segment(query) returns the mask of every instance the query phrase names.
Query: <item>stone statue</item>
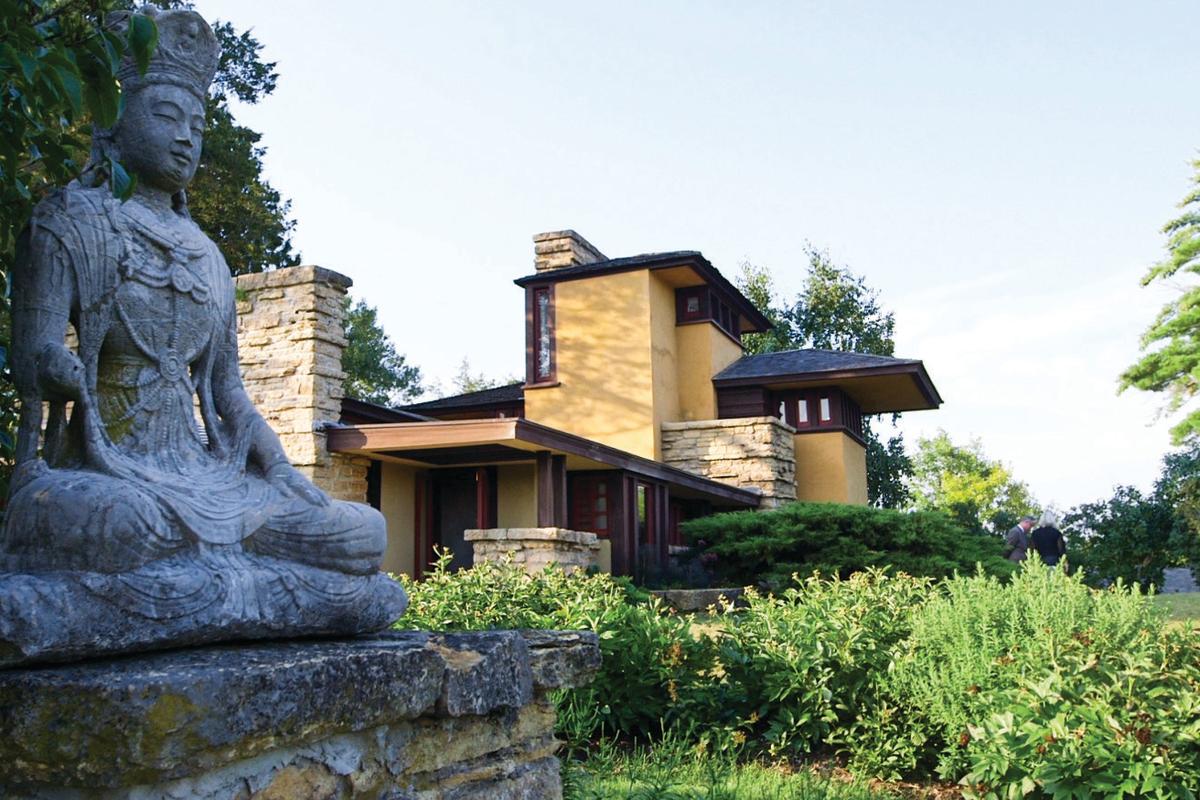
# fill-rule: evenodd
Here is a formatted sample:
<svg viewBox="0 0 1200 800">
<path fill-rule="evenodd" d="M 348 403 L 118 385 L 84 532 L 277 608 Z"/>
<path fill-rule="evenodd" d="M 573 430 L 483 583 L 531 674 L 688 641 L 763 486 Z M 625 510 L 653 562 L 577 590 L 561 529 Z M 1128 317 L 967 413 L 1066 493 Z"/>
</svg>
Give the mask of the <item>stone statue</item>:
<svg viewBox="0 0 1200 800">
<path fill-rule="evenodd" d="M 21 245 L 13 278 L 13 373 L 22 404 L 15 470 L 0 544 L 0 664 L 36 659 L 62 659 L 228 639 L 361 633 L 381 629 L 402 614 L 407 601 L 401 587 L 379 572 L 386 541 L 384 518 L 368 506 L 330 500 L 289 463 L 277 437 L 253 406 L 240 381 L 233 282 L 221 253 L 188 216 L 185 190 L 200 159 L 207 88 L 216 70 L 219 48 L 211 28 L 193 10 L 144 11 L 155 16 L 160 42 L 145 75 L 127 62 L 118 74 L 128 102 L 115 129 L 95 132 L 91 163 L 80 179 L 39 204 Z M 105 179 L 109 158 L 120 160 L 137 179 L 135 194 L 126 203 L 114 199 Z M 76 352 L 65 344 L 69 323 L 78 337 Z"/>
</svg>

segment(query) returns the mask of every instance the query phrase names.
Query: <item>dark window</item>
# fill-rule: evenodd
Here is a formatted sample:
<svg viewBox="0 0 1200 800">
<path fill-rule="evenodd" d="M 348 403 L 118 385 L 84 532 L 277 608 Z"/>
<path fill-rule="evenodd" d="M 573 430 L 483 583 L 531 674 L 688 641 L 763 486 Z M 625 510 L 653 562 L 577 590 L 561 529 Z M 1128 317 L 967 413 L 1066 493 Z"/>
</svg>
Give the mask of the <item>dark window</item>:
<svg viewBox="0 0 1200 800">
<path fill-rule="evenodd" d="M 834 386 L 820 389 L 800 390 L 787 390 L 770 393 L 762 406 L 757 407 L 749 403 L 739 401 L 742 395 L 750 396 L 755 390 L 751 388 L 743 388 L 718 390 L 718 413 L 721 418 L 732 418 L 765 414 L 776 416 L 797 430 L 832 429 L 843 429 L 861 440 L 863 433 L 862 410 L 851 396 Z"/>
<path fill-rule="evenodd" d="M 708 294 L 704 286 L 699 287 L 689 287 L 676 290 L 677 318 L 677 323 L 692 322 L 707 319 L 709 315 Z"/>
<path fill-rule="evenodd" d="M 610 487 L 611 479 L 605 476 L 581 475 L 571 477 L 571 499 L 568 517 L 571 529 L 596 533 L 601 538 L 609 538 L 611 530 L 612 498 Z"/>
<path fill-rule="evenodd" d="M 553 286 L 545 286 L 531 289 L 528 294 L 527 319 L 527 383 L 539 383 L 552 381 L 556 378 Z"/>
<path fill-rule="evenodd" d="M 721 295 L 705 286 L 680 288 L 676 290 L 677 324 L 710 320 L 735 339 L 739 339 L 739 316 L 729 303 L 724 300 Z"/>
</svg>

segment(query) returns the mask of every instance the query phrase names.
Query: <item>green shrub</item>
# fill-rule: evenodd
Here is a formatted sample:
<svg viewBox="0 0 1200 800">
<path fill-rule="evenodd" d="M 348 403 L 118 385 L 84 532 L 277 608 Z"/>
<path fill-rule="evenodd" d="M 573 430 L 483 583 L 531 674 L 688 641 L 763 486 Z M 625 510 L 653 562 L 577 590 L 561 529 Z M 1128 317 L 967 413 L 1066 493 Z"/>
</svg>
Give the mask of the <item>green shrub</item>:
<svg viewBox="0 0 1200 800">
<path fill-rule="evenodd" d="M 724 513 L 686 522 L 681 531 L 704 551 L 706 561 L 729 582 L 742 585 L 765 583 L 769 587 L 783 587 L 793 574 L 816 573 L 844 578 L 859 570 L 888 567 L 914 576 L 945 577 L 957 571 L 974 572 L 978 563 L 990 574 L 1007 575 L 1014 568 L 1002 555 L 1003 544 L 998 538 L 968 532 L 939 511 L 909 513 L 832 503 L 793 503 L 773 510 Z"/>
<path fill-rule="evenodd" d="M 775 595 L 763 595 L 752 589 L 746 594 L 748 608 L 726 614 L 728 633 L 720 639 L 720 661 L 725 679 L 719 694 L 721 708 L 732 718 L 732 728 L 753 745 L 763 747 L 772 755 L 803 756 L 826 744 L 838 744 L 839 735 L 862 707 L 875 705 L 877 680 L 890 668 L 893 651 L 908 635 L 911 612 L 929 596 L 931 581 L 870 570 L 854 574 L 847 580 L 810 577 Z"/>
<path fill-rule="evenodd" d="M 604 733 L 634 736 L 661 734 L 664 728 L 678 723 L 681 712 L 699 705 L 694 696 L 708 691 L 716 649 L 711 639 L 691 636 L 688 621 L 627 582 L 607 575 L 568 575 L 554 567 L 532 576 L 513 564 L 484 563 L 467 570 L 449 571 L 449 557 L 443 557 L 425 579 L 419 582 L 400 576 L 410 599 L 409 609 L 396 625 L 400 628 L 430 630 L 472 630 L 529 628 L 595 631 L 599 635 L 603 662 L 599 674 L 590 686 L 564 692 L 559 699 L 559 728 L 572 744 Z"/>
<path fill-rule="evenodd" d="M 911 634 L 896 652 L 893 667 L 881 680 L 878 706 L 856 723 L 866 729 L 887 727 L 888 720 L 881 718 L 881 709 L 899 708 L 906 736 L 890 737 L 891 751 L 881 740 L 851 748 L 856 766 L 886 772 L 879 762 L 890 756 L 899 773 L 915 772 L 922 760 L 936 753 L 936 769 L 944 778 L 959 779 L 986 750 L 969 732 L 1011 705 L 1014 692 L 1061 669 L 1060 658 L 1080 647 L 1105 663 L 1155 647 L 1162 636 L 1161 618 L 1146 596 L 1120 586 L 1098 593 L 1060 570 L 1049 570 L 1033 559 L 1006 584 L 985 575 L 952 578 L 911 617 Z"/>
<path fill-rule="evenodd" d="M 1068 640 L 1055 655 L 1054 663 L 1023 677 L 1018 685 L 997 690 L 988 702 L 996 710 L 979 725 L 968 726 L 965 751 L 971 768 L 963 780 L 967 797 L 995 799 L 1021 796 L 1036 788 L 1051 798 L 1110 797 L 1194 798 L 1200 787 L 1200 650 L 1195 635 L 1170 631 L 1128 652 L 1101 652 L 1087 639 Z"/>
<path fill-rule="evenodd" d="M 554 569 L 532 576 L 510 564 L 486 564 L 451 574 L 445 560 L 420 584 L 404 579 L 412 601 L 403 626 L 443 630 L 532 627 L 593 630 L 600 634 L 604 664 L 594 684 L 558 697 L 561 730 L 575 745 L 601 734 L 663 739 L 726 759 L 761 753 L 790 758 L 834 751 L 846 754 L 855 774 L 910 779 L 938 772 L 943 778 L 962 782 L 968 795 L 984 798 L 1194 797 L 1200 785 L 1200 634 L 1166 627 L 1150 597 L 1121 585 L 1098 592 L 1060 570 L 1049 570 L 1035 560 L 1026 563 L 1007 583 L 984 573 L 937 582 L 872 569 L 843 578 L 794 580 L 776 595 L 749 591 L 746 609 L 725 609 L 706 625 L 716 633 L 698 638 L 689 623 L 622 580 L 603 575 L 566 575 Z"/>
</svg>

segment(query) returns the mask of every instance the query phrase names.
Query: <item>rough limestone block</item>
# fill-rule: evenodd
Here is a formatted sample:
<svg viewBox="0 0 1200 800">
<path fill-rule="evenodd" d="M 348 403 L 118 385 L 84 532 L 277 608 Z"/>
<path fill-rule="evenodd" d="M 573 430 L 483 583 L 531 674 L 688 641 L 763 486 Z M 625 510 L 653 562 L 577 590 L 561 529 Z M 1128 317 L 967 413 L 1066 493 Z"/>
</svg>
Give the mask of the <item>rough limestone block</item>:
<svg viewBox="0 0 1200 800">
<path fill-rule="evenodd" d="M 0 796 L 7 798 L 285 798 L 292 800 L 362 797 L 437 800 L 543 799 L 561 797 L 553 712 L 546 691 L 587 684 L 601 663 L 597 637 L 591 632 L 500 632 L 463 634 L 391 633 L 357 640 L 224 646 L 49 668 L 0 671 Z"/>
</svg>

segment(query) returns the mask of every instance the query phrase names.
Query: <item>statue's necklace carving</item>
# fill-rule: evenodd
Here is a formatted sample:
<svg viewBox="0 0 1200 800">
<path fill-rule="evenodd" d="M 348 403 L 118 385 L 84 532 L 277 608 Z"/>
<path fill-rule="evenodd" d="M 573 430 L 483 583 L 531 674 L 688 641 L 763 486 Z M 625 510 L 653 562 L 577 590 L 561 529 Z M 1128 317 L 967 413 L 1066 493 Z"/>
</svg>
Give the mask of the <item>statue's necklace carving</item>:
<svg viewBox="0 0 1200 800">
<path fill-rule="evenodd" d="M 183 381 L 189 385 L 187 357 L 179 352 L 179 331 L 181 323 L 178 303 L 188 296 L 199 305 L 207 305 L 210 299 L 209 287 L 202 276 L 193 271 L 192 263 L 201 264 L 208 251 L 202 240 L 197 243 L 179 231 L 147 220 L 136 206 L 121 216 L 127 227 L 122 233 L 126 245 L 121 259 L 120 270 L 122 277 L 155 289 L 171 288 L 165 295 L 169 306 L 170 328 L 165 346 L 157 347 L 151 344 L 129 317 L 121 302 L 116 303 L 116 312 L 130 339 L 142 354 L 156 366 L 161 377 L 169 383 Z"/>
<path fill-rule="evenodd" d="M 207 251 L 202 239 L 187 237 L 182 233 L 146 219 L 133 208 L 121 215 L 127 228 L 123 233 L 126 244 L 120 263 L 122 277 L 135 280 L 153 288 L 171 287 L 178 292 L 189 295 L 199 304 L 207 303 L 209 296 L 209 288 L 203 277 L 192 271 L 192 262 L 201 262 Z M 165 254 L 165 265 L 161 254 Z"/>
</svg>

